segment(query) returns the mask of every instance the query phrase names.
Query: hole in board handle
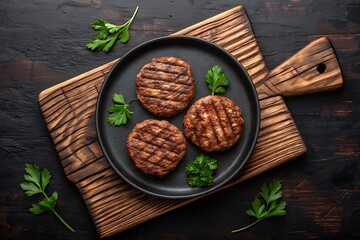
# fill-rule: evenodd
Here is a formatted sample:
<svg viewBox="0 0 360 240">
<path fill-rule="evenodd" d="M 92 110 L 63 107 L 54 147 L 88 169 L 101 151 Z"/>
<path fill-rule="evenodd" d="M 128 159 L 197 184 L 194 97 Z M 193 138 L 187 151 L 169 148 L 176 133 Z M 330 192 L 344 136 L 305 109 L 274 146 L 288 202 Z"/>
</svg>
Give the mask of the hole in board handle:
<svg viewBox="0 0 360 240">
<path fill-rule="evenodd" d="M 316 70 L 320 73 L 324 73 L 327 67 L 326 64 L 322 63 L 320 63 L 319 65 L 318 63 Z"/>
</svg>

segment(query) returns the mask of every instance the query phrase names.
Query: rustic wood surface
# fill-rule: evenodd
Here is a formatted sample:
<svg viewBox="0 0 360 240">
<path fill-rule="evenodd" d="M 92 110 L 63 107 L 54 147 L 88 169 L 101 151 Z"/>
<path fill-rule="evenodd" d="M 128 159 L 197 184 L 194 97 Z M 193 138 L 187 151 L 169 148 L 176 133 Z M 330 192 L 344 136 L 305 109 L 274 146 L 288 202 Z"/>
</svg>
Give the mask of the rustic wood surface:
<svg viewBox="0 0 360 240">
<path fill-rule="evenodd" d="M 43 91 L 39 95 L 40 106 L 66 175 L 78 188 L 92 217 L 100 237 L 107 237 L 177 208 L 198 199 L 196 198 L 178 201 L 163 199 L 146 195 L 126 184 L 109 165 L 104 157 L 96 137 L 94 119 L 96 102 L 99 90 L 113 62 L 111 62 Z M 306 148 L 283 100 L 278 96 L 260 101 L 261 109 L 261 124 L 258 142 L 251 157 L 244 170 L 228 184 L 221 189 L 228 187 L 280 165 L 304 153 Z M 268 72 L 251 27 L 250 23 L 243 7 L 238 6 L 233 8 L 178 32 L 172 35 L 190 35 L 200 37 L 219 44 L 236 57 L 244 66 L 256 83 L 261 81 L 266 86 Z M 305 48 L 312 52 L 321 52 L 317 45 L 314 50 L 311 46 Z M 274 92 L 269 89 L 266 95 L 270 95 Z M 332 83 L 332 77 L 327 77 L 328 82 Z M 306 60 L 302 65 L 309 64 Z M 318 92 L 324 89 L 320 86 Z M 294 62 L 300 66 L 299 61 Z M 342 79 L 340 75 L 340 84 Z M 330 72 L 330 76 L 334 75 Z"/>
<path fill-rule="evenodd" d="M 260 98 L 270 97 L 271 96 L 280 94 L 284 96 L 295 96 L 336 89 L 342 86 L 343 80 L 341 70 L 336 55 L 329 39 L 325 37 L 323 37 L 313 41 L 299 51 L 274 69 L 260 82 L 256 82 Z"/>
<path fill-rule="evenodd" d="M 325 36 L 329 38 L 335 47 L 344 75 L 345 84 L 341 89 L 332 92 L 286 99 L 291 112 L 308 148 L 308 153 L 284 165 L 250 180 L 204 198 L 114 236 L 117 239 L 156 239 L 160 238 L 181 239 L 222 239 L 227 238 L 270 239 L 300 239 L 309 238 L 354 239 L 359 237 L 359 186 L 358 169 L 359 147 L 358 99 L 359 87 L 355 84 L 359 76 L 359 20 L 358 16 L 359 6 L 355 1 L 340 1 L 332 3 L 286 1 L 270 2 L 254 1 L 250 3 L 226 1 L 215 3 L 207 1 L 176 3 L 172 1 L 139 2 L 143 15 L 134 22 L 131 41 L 125 46 L 117 45 L 110 54 L 92 53 L 83 48 L 84 43 L 93 33 L 88 24 L 96 17 L 116 21 L 130 16 L 136 3 L 127 3 L 71 1 L 32 2 L 2 1 L 0 5 L 1 43 L 1 100 L 1 161 L 0 230 L 5 239 L 19 239 L 24 238 L 82 239 L 97 238 L 94 226 L 83 202 L 75 187 L 67 181 L 42 118 L 36 97 L 41 91 L 116 58 L 138 44 L 153 37 L 166 35 L 240 4 L 244 5 L 248 13 L 262 52 L 269 68 L 274 68 L 312 40 Z M 29 214 L 26 209 L 34 200 L 24 196 L 17 186 L 22 180 L 24 162 L 36 163 L 51 170 L 53 179 L 49 190 L 58 190 L 60 194 L 58 209 L 78 231 L 75 235 L 66 231 L 51 214 L 36 217 Z M 251 221 L 244 213 L 262 183 L 275 177 L 281 178 L 284 184 L 285 197 L 288 202 L 288 215 L 279 219 L 268 220 L 241 234 L 230 235 L 228 231 Z"/>
</svg>

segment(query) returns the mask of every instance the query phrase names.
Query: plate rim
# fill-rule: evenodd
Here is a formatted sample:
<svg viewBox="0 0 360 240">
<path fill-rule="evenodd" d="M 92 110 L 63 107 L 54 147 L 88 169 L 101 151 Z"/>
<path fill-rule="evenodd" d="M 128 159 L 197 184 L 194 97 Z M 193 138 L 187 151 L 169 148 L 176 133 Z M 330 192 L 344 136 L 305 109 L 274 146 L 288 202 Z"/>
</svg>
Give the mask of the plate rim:
<svg viewBox="0 0 360 240">
<path fill-rule="evenodd" d="M 96 102 L 95 117 L 96 136 L 105 159 L 116 173 L 129 185 L 147 194 L 158 197 L 170 199 L 186 199 L 208 194 L 217 190 L 233 179 L 243 168 L 249 159 L 256 145 L 260 129 L 261 115 L 261 110 L 258 96 L 255 85 L 245 67 L 230 53 L 220 46 L 212 42 L 198 37 L 185 35 L 165 36 L 155 38 L 144 42 L 131 49 L 115 62 L 106 76 L 99 91 Z M 107 84 L 107 82 L 111 80 L 109 76 L 116 70 L 117 66 L 121 64 L 127 56 L 138 50 L 138 49 L 159 41 L 173 40 L 171 39 L 178 40 L 180 39 L 201 42 L 201 44 L 206 44 L 216 48 L 235 61 L 246 77 L 250 84 L 252 94 L 255 96 L 256 102 L 256 116 L 255 135 L 248 152 L 244 158 L 244 160 L 241 164 L 227 179 L 215 186 L 196 193 L 185 195 L 176 195 L 162 194 L 150 191 L 137 185 L 125 177 L 110 159 L 107 152 L 105 150 L 105 145 L 100 136 L 101 134 L 99 119 L 100 103 L 101 97 Z M 168 118 L 162 118 L 166 120 Z"/>
</svg>

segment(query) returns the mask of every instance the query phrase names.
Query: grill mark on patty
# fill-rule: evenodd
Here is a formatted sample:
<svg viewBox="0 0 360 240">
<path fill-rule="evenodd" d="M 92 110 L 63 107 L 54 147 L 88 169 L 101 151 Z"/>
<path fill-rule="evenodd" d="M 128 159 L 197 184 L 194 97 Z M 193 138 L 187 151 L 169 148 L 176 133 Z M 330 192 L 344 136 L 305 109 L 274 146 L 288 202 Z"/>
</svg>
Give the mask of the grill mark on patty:
<svg viewBox="0 0 360 240">
<path fill-rule="evenodd" d="M 138 134 L 136 135 L 148 134 L 154 137 L 151 138 L 154 138 L 161 136 L 166 136 L 161 138 L 159 138 L 170 142 L 173 143 L 173 139 L 171 138 L 170 137 L 172 132 L 170 129 L 169 125 L 163 126 L 159 126 L 154 124 L 140 129 L 138 129 Z M 158 132 L 158 133 L 154 135 L 154 131 L 155 133 L 157 130 Z M 150 139 L 152 140 L 154 139 Z M 155 131 L 154 130 L 155 128 Z"/>
<path fill-rule="evenodd" d="M 167 73 L 174 74 L 178 75 L 185 76 L 187 72 L 187 68 L 183 66 L 178 66 L 166 63 L 161 63 L 155 62 L 157 63 L 152 63 L 146 66 L 148 67 L 144 68 L 150 70 L 155 71 L 159 71 Z"/>
<path fill-rule="evenodd" d="M 177 83 L 169 82 L 157 79 L 145 79 L 141 77 L 139 78 L 143 81 L 139 81 L 137 84 L 138 87 L 142 87 L 144 89 L 151 88 L 155 89 L 159 89 L 171 91 L 177 91 L 181 93 L 188 93 L 188 91 L 194 87 L 188 84 Z"/>
<path fill-rule="evenodd" d="M 145 150 L 145 148 L 151 149 L 153 150 L 157 150 L 159 149 L 164 153 L 163 149 L 171 154 L 179 154 L 181 151 L 175 142 L 171 142 L 170 144 L 166 144 L 167 139 L 166 141 L 163 137 L 160 141 L 159 136 L 156 140 L 158 141 L 154 142 L 155 141 L 141 139 L 140 137 L 136 136 L 133 137 L 135 143 L 139 144 L 139 149 Z M 149 144 L 149 148 L 148 146 Z"/>
<path fill-rule="evenodd" d="M 239 116 L 238 118 L 236 111 L 237 113 L 237 109 L 235 112 L 235 108 L 231 108 L 233 109 L 230 109 L 227 111 L 231 117 L 229 118 L 232 120 L 231 123 L 231 128 L 232 128 L 235 133 L 239 127 L 238 124 L 239 120 Z"/>
<path fill-rule="evenodd" d="M 224 129 L 222 122 L 222 118 L 220 114 L 220 110 L 218 108 L 215 104 L 215 100 L 214 102 L 213 99 L 210 99 L 210 103 L 212 103 L 208 106 L 211 107 L 215 113 L 216 117 L 217 123 L 218 128 L 216 129 L 220 129 L 220 134 L 219 139 L 222 139 L 223 136 L 227 141 L 229 139 Z"/>
<path fill-rule="evenodd" d="M 151 88 L 153 89 L 148 89 L 142 93 L 142 97 L 147 98 L 155 98 L 160 100 L 167 101 L 176 102 L 177 104 L 182 102 L 182 97 L 181 99 L 182 94 L 178 92 L 170 92 L 171 95 L 169 95 L 169 91 L 165 90 L 157 89 Z"/>
<path fill-rule="evenodd" d="M 208 108 L 209 104 L 208 102 L 201 102 L 201 104 L 200 104 L 203 109 L 205 109 L 205 114 L 208 114 L 207 119 L 211 127 L 212 131 L 211 135 L 215 137 L 215 140 L 218 145 L 220 144 L 220 140 L 218 135 L 216 131 L 214 126 L 213 119 L 212 120 L 211 115 L 212 115 Z M 205 123 L 204 121 L 203 126 Z M 211 138 L 210 141 L 212 140 Z"/>
<path fill-rule="evenodd" d="M 163 137 L 165 140 L 173 142 L 172 141 L 173 139 L 169 137 L 173 137 L 173 135 L 171 135 L 175 132 L 172 131 L 170 123 L 168 125 L 164 127 L 165 126 L 153 125 L 152 126 L 152 127 L 158 129 L 156 130 L 161 131 L 165 133 L 167 135 Z M 179 131 L 180 133 L 180 130 Z"/>
<path fill-rule="evenodd" d="M 174 57 L 159 57 L 153 59 L 140 70 L 136 77 L 136 93 L 142 105 L 150 112 L 158 116 L 170 117 L 178 113 L 186 108 L 195 94 L 195 85 L 190 65 L 181 59 Z"/>
<path fill-rule="evenodd" d="M 184 61 L 180 60 L 181 61 L 177 60 L 180 58 L 168 57 L 164 57 L 166 58 L 159 57 L 161 58 L 156 58 L 150 65 L 150 66 L 154 65 L 155 66 L 168 66 L 179 67 L 181 69 L 187 68 L 188 66 Z"/>
<path fill-rule="evenodd" d="M 170 110 L 177 110 L 176 106 L 180 103 L 176 101 L 160 99 L 155 97 L 148 96 L 143 98 L 147 100 L 146 102 L 150 105 L 154 107 L 157 107 L 157 110 L 161 109 L 159 108 L 164 108 Z M 159 105 L 160 103 L 164 103 L 165 100 L 167 104 L 166 105 L 164 104 L 160 106 Z"/>
<path fill-rule="evenodd" d="M 140 73 L 138 77 L 140 77 L 146 79 L 163 80 L 161 81 L 173 82 L 178 84 L 182 84 L 192 86 L 191 80 L 189 76 L 187 75 L 182 75 L 170 73 L 168 73 L 161 71 L 152 71 L 148 69 L 142 69 L 144 70 Z"/>
<path fill-rule="evenodd" d="M 160 165 L 143 159 L 144 158 L 141 158 L 137 159 L 137 160 L 135 164 L 139 167 L 139 163 L 143 166 L 147 165 L 151 165 L 153 169 L 154 167 L 155 169 L 156 170 L 165 170 L 165 168 L 164 167 Z M 132 147 L 128 148 L 132 150 L 138 155 L 139 155 L 143 152 L 140 150 Z"/>
<path fill-rule="evenodd" d="M 153 163 L 147 161 L 139 160 L 141 162 L 137 162 L 136 166 L 137 165 L 139 167 L 150 167 L 157 171 L 157 172 L 160 171 L 162 172 L 165 171 L 167 170 L 165 169 L 164 168 Z M 145 173 L 149 173 L 151 171 L 146 170 L 148 171 L 145 171 Z"/>
<path fill-rule="evenodd" d="M 154 155 L 158 157 L 159 157 L 160 161 L 154 161 L 149 159 L 153 156 L 154 156 L 153 152 L 148 152 L 142 149 L 137 148 L 133 146 L 129 148 L 130 150 L 135 151 L 142 155 L 144 157 L 137 159 L 139 160 L 143 162 L 143 163 L 146 162 L 153 164 L 161 168 L 165 169 L 167 165 L 167 164 L 171 164 L 174 162 L 172 162 L 167 159 L 161 158 L 160 156 Z M 169 163 L 166 163 L 167 162 Z"/>
<path fill-rule="evenodd" d="M 149 148 L 148 146 L 141 148 L 139 148 L 135 146 L 132 146 L 132 148 L 137 149 L 149 155 L 146 159 L 145 157 L 146 160 L 152 156 L 156 156 L 157 157 L 163 162 L 166 164 L 171 164 L 177 161 L 173 160 L 172 160 L 166 157 L 166 155 L 169 155 L 170 157 L 174 157 L 178 155 L 179 153 L 174 152 L 168 149 L 162 150 L 159 149 L 157 145 L 153 145 L 153 144 L 146 142 L 142 142 L 150 146 Z M 134 143 L 138 143 L 142 141 L 138 139 L 134 139 Z M 162 166 L 165 167 L 166 167 L 166 165 Z"/>
<path fill-rule="evenodd" d="M 206 131 L 206 127 L 203 123 L 203 121 L 195 121 L 197 120 L 193 121 L 196 123 L 195 128 L 195 133 L 198 132 L 202 132 Z M 195 107 L 194 110 L 195 110 L 196 116 L 198 119 L 202 119 L 201 115 L 202 114 L 198 111 L 201 110 Z M 206 141 L 207 138 L 203 138 L 203 136 L 201 135 L 197 135 L 197 139 L 199 139 L 199 143 L 203 141 Z M 193 124 L 192 122 L 191 124 Z M 202 129 L 199 129 L 200 128 Z"/>
<path fill-rule="evenodd" d="M 159 148 L 157 149 L 162 149 L 166 150 L 171 153 L 177 154 L 181 153 L 181 145 L 179 145 L 175 138 L 174 133 L 170 130 L 169 126 L 166 126 L 162 128 L 158 126 L 154 125 L 151 125 L 151 128 L 156 128 L 156 130 L 155 131 L 160 131 L 156 134 L 152 134 L 154 133 L 154 131 L 147 131 L 152 129 L 147 129 L 143 128 L 138 130 L 137 134 L 135 134 L 134 138 L 145 143 L 153 146 Z M 149 138 L 149 140 L 141 139 L 138 137 Z M 160 145 L 156 145 L 156 144 L 160 142 Z M 164 149 L 167 145 L 168 147 Z"/>
<path fill-rule="evenodd" d="M 129 148 L 132 150 L 140 151 L 143 157 L 139 159 L 142 160 L 144 162 L 149 162 L 162 168 L 166 169 L 168 165 L 172 165 L 177 161 L 171 161 L 170 159 L 166 158 L 163 156 L 154 154 L 154 152 L 157 152 L 157 150 L 153 151 L 147 151 L 143 149 L 141 149 L 137 148 L 133 146 Z"/>
<path fill-rule="evenodd" d="M 188 111 L 184 118 L 184 124 L 185 134 L 192 142 L 203 150 L 209 152 L 226 150 L 235 144 L 239 139 L 242 131 L 243 121 L 244 123 L 241 113 L 241 109 L 232 100 L 225 97 L 217 96 L 207 96 L 195 102 Z"/>
<path fill-rule="evenodd" d="M 230 120 L 222 103 L 222 101 L 218 102 L 219 101 L 215 102 L 213 101 L 214 104 L 217 104 L 216 109 L 218 109 L 218 111 L 216 112 L 220 122 L 224 135 L 227 141 L 229 141 L 233 132 L 233 131 L 230 125 Z M 230 130 L 230 133 L 227 131 Z"/>
<path fill-rule="evenodd" d="M 139 91 L 141 91 L 153 93 L 159 93 L 159 92 L 166 95 L 169 94 L 174 94 L 179 95 L 186 94 L 188 91 L 185 89 L 179 89 L 175 87 L 167 86 L 165 88 L 164 84 L 163 86 L 154 85 L 152 86 L 138 86 Z"/>
<path fill-rule="evenodd" d="M 197 123 L 196 119 L 193 121 L 189 122 L 188 123 L 188 124 L 184 122 L 187 126 L 185 127 L 188 127 L 192 129 L 191 133 L 192 133 L 195 138 L 195 139 L 192 140 L 196 143 L 194 144 L 199 144 L 200 139 L 200 135 L 198 134 L 198 130 L 196 126 L 197 125 L 193 122 Z M 195 111 L 195 115 L 198 116 L 196 113 L 196 110 L 193 111 Z M 189 133 L 184 133 L 187 134 Z"/>
<path fill-rule="evenodd" d="M 167 138 L 160 136 L 156 136 L 157 138 L 155 142 L 154 139 L 150 138 L 149 140 L 142 139 L 141 137 L 147 137 L 153 136 L 149 133 L 141 133 L 143 134 L 139 136 L 135 135 L 134 138 L 135 139 L 144 143 L 147 144 L 151 145 L 158 148 L 159 149 L 166 147 L 165 150 L 167 150 L 176 154 L 179 154 L 181 151 L 181 149 L 177 142 L 173 139 L 171 138 Z M 157 143 L 161 143 L 159 145 L 155 144 Z M 175 150 L 170 150 L 173 149 Z"/>
<path fill-rule="evenodd" d="M 153 174 L 160 177 L 165 175 L 176 167 L 183 156 L 186 148 L 186 143 L 181 132 L 173 125 L 166 121 L 152 120 L 146 120 L 138 125 L 136 126 L 130 134 L 132 136 L 127 141 L 127 146 L 130 156 L 138 168 L 145 173 Z"/>
<path fill-rule="evenodd" d="M 194 140 L 195 144 L 199 144 L 200 139 L 200 135 L 198 133 L 195 125 L 193 124 L 192 123 L 192 127 L 191 127 L 193 131 L 194 136 L 193 134 L 193 136 L 196 138 Z"/>
<path fill-rule="evenodd" d="M 235 129 L 233 128 L 231 123 L 231 119 L 229 115 L 227 110 L 227 106 L 224 105 L 224 102 L 220 101 L 221 104 L 223 108 L 227 119 L 227 123 L 229 124 L 231 131 L 232 129 L 232 134 L 234 134 Z"/>
</svg>

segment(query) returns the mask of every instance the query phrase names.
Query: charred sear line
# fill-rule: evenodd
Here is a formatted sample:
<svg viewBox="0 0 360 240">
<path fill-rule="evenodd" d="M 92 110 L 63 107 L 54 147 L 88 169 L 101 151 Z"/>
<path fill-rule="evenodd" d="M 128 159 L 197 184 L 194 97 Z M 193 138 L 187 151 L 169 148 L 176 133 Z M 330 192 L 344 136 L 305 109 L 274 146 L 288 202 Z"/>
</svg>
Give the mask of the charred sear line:
<svg viewBox="0 0 360 240">
<path fill-rule="evenodd" d="M 188 70 L 188 69 L 184 67 L 181 67 L 169 64 L 163 63 L 158 63 L 156 64 L 150 64 L 144 69 L 148 69 L 154 71 L 161 71 L 161 72 L 173 74 L 185 76 Z"/>
<path fill-rule="evenodd" d="M 168 95 L 168 91 L 163 91 L 156 89 L 148 89 L 145 91 L 140 91 L 141 89 L 140 87 L 139 92 L 141 92 L 143 97 L 155 98 L 161 100 L 165 101 L 169 101 L 179 103 L 181 103 L 182 97 L 181 93 L 175 92 L 176 93 L 171 92 Z"/>
<path fill-rule="evenodd" d="M 150 162 L 146 159 L 142 158 L 137 158 L 137 162 L 136 165 L 139 161 L 142 164 L 150 164 L 154 166 L 158 169 L 163 169 L 164 167 L 159 164 L 154 163 Z M 134 151 L 132 152 L 136 154 L 134 155 L 139 155 L 137 156 L 143 155 L 143 151 L 142 150 L 131 146 L 130 148 L 129 146 L 129 150 L 132 151 Z"/>
<path fill-rule="evenodd" d="M 201 117 L 200 114 L 199 109 L 195 107 L 193 110 L 196 117 L 194 121 L 190 123 L 194 125 L 194 132 L 192 134 L 200 133 L 205 131 L 205 128 L 204 121 L 201 121 Z M 199 143 L 206 141 L 206 140 L 202 134 L 198 134 L 200 135 L 196 135 Z"/>
<path fill-rule="evenodd" d="M 187 94 L 192 86 L 185 84 L 168 82 L 156 79 L 148 79 L 150 80 L 140 81 L 138 82 L 137 87 L 140 87 L 138 88 L 143 90 L 150 89 L 154 89 L 158 90 L 174 92 L 178 92 L 183 94 Z"/>
<path fill-rule="evenodd" d="M 148 133 L 147 138 L 150 138 L 146 141 L 145 139 L 144 142 L 152 142 L 160 135 L 163 130 L 164 129 L 160 129 L 160 130 L 156 135 L 152 134 L 154 133 L 151 128 L 151 124 L 149 128 L 149 126 L 147 126 L 143 128 L 138 129 L 134 137 L 139 137 L 137 138 L 142 139 L 146 137 L 145 134 L 146 133 L 147 135 Z M 151 131 L 146 131 L 146 130 L 150 130 Z M 145 146 L 146 148 L 146 145 Z"/>
<path fill-rule="evenodd" d="M 144 97 L 145 101 L 153 108 L 157 107 L 157 108 L 161 109 L 165 109 L 169 111 L 173 111 L 178 109 L 177 105 L 178 107 L 179 102 L 177 101 L 166 100 L 166 103 L 168 104 L 163 104 L 165 100 L 153 97 Z M 162 102 L 161 108 L 159 108 L 159 106 Z"/>
<path fill-rule="evenodd" d="M 137 124 L 130 133 L 127 140 L 127 146 L 128 152 L 136 167 L 138 167 L 142 172 L 160 177 L 164 176 L 176 167 L 184 155 L 186 148 L 186 142 L 183 135 L 177 127 L 164 120 L 145 120 L 142 122 Z"/>
<path fill-rule="evenodd" d="M 181 152 L 181 148 L 176 142 L 166 143 L 166 141 L 169 141 L 164 138 L 157 138 L 156 141 L 146 140 L 142 139 L 141 136 L 134 136 L 132 140 L 138 144 L 138 148 L 144 150 L 145 152 L 145 148 L 150 149 L 154 150 L 153 151 L 152 153 L 159 150 L 161 153 L 174 154 L 178 154 Z M 142 148 L 140 147 L 143 146 Z"/>
<path fill-rule="evenodd" d="M 161 160 L 159 161 L 150 161 L 150 158 L 154 156 L 154 154 L 153 152 L 149 152 L 145 150 L 137 148 L 133 146 L 129 148 L 131 149 L 130 150 L 139 152 L 139 153 L 141 152 L 144 157 L 138 159 L 141 160 L 143 162 L 147 162 L 158 166 L 162 168 L 166 168 L 166 167 L 170 162 L 170 164 L 173 162 L 159 156 L 156 156 Z"/>
<path fill-rule="evenodd" d="M 216 114 L 219 119 L 222 130 L 227 141 L 229 141 L 231 138 L 232 133 L 232 129 L 230 125 L 230 120 L 227 114 L 226 113 L 226 108 L 223 106 L 222 101 L 212 101 L 214 105 L 215 109 L 217 109 Z M 230 132 L 228 131 L 229 129 L 230 131 Z"/>
<path fill-rule="evenodd" d="M 221 101 L 220 102 L 224 110 L 226 116 L 227 122 L 227 123 L 230 127 L 231 131 L 232 129 L 232 133 L 233 135 L 235 130 L 232 126 L 231 121 L 231 116 L 229 116 L 229 114 L 227 110 L 227 106 L 225 106 L 225 103 Z"/>
<path fill-rule="evenodd" d="M 174 134 L 170 128 L 168 127 L 170 126 L 164 126 L 152 125 L 147 128 L 145 128 L 139 129 L 139 135 L 146 134 L 153 135 L 153 141 L 155 137 L 156 138 L 163 139 L 171 143 L 174 143 L 174 146 L 176 143 L 173 139 L 173 134 Z M 154 135 L 155 132 L 159 132 L 158 133 Z"/>
<path fill-rule="evenodd" d="M 140 70 L 136 77 L 136 89 L 137 95 L 142 105 L 149 111 L 155 115 L 169 117 L 173 116 L 186 108 L 193 97 L 195 92 L 195 85 L 190 66 L 184 61 L 175 57 L 159 57 L 153 59 Z"/>
<path fill-rule="evenodd" d="M 213 113 L 209 108 L 210 105 L 208 101 L 206 102 L 201 102 L 200 106 L 205 110 L 205 113 L 207 113 L 207 119 L 211 128 L 212 131 L 210 135 L 213 136 L 214 136 L 217 145 L 221 144 L 221 142 L 218 135 L 217 131 L 215 129 L 217 128 L 214 125 L 214 123 L 212 117 Z"/>
<path fill-rule="evenodd" d="M 231 127 L 235 133 L 236 134 L 238 134 L 239 128 L 241 127 L 240 124 L 242 124 L 241 112 L 239 112 L 237 108 L 233 107 L 231 110 L 231 111 L 229 110 L 228 112 L 231 112 Z"/>
<path fill-rule="evenodd" d="M 217 124 L 219 127 L 215 129 L 219 129 L 220 130 L 222 134 L 221 135 L 228 139 L 228 137 L 225 132 L 224 127 L 222 124 L 221 115 L 221 113 L 219 109 L 216 105 L 216 102 L 212 99 L 210 99 L 210 103 L 209 106 L 215 114 L 215 120 L 217 120 Z M 217 134 L 217 131 L 215 131 L 216 133 L 217 139 L 220 144 L 221 144 L 222 141 L 220 139 Z"/>
<path fill-rule="evenodd" d="M 187 116 L 185 116 L 184 123 L 185 128 L 191 129 L 191 131 L 185 133 L 187 137 L 192 139 L 192 140 L 197 146 L 200 142 L 201 138 L 201 134 L 199 134 L 199 132 L 197 128 L 197 123 L 198 123 L 197 119 L 194 119 L 194 121 L 188 120 L 192 117 L 190 116 L 197 116 L 196 111 L 193 107 L 187 114 Z M 185 118 L 187 117 L 188 119 Z"/>
<path fill-rule="evenodd" d="M 184 128 L 186 136 L 196 145 L 205 151 L 210 152 L 226 150 L 232 146 L 239 140 L 241 131 L 242 129 L 243 121 L 240 108 L 229 98 L 218 96 L 206 96 L 195 102 L 190 108 L 184 118 Z"/>
<path fill-rule="evenodd" d="M 170 73 L 166 73 L 161 71 L 152 71 L 148 69 L 144 69 L 141 74 L 140 74 L 137 76 L 139 80 L 146 79 L 160 80 L 168 82 L 172 82 L 176 83 L 181 84 L 192 86 L 193 85 L 191 77 L 187 75 L 183 75 Z"/>
<path fill-rule="evenodd" d="M 149 159 L 151 158 L 155 158 L 158 160 L 154 163 L 157 163 L 163 167 L 165 167 L 170 164 L 174 163 L 175 161 L 167 157 L 179 154 L 174 152 L 169 151 L 163 152 L 159 151 L 159 148 L 151 149 L 147 148 L 149 147 L 143 148 L 137 148 L 136 146 L 132 146 L 131 148 L 136 149 L 142 152 L 147 155 L 146 158 L 141 158 L 143 159 L 153 163 L 154 161 L 150 161 Z M 138 143 L 139 139 L 133 139 L 135 144 Z M 151 144 L 147 143 L 145 144 L 149 144 L 149 145 Z"/>
</svg>

